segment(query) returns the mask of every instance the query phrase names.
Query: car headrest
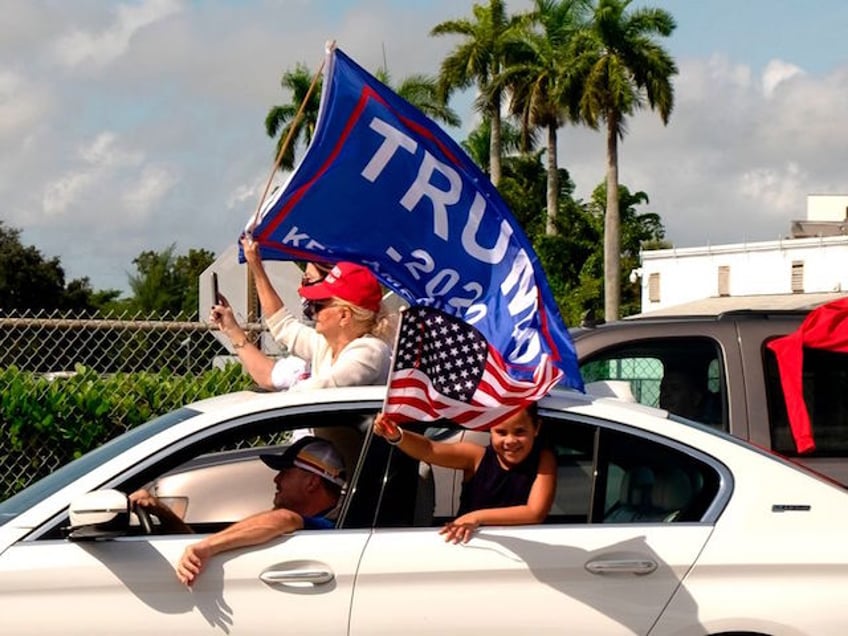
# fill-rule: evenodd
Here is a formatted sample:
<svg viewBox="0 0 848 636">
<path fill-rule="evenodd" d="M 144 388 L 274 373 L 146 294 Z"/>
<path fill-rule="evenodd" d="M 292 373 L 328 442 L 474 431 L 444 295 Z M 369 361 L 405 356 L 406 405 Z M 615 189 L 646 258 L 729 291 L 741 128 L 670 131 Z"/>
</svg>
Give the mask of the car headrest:
<svg viewBox="0 0 848 636">
<path fill-rule="evenodd" d="M 656 481 L 652 492 L 653 504 L 657 507 L 669 511 L 679 510 L 687 505 L 693 496 L 693 487 L 687 474 L 681 468 L 673 468 L 656 474 Z"/>
</svg>

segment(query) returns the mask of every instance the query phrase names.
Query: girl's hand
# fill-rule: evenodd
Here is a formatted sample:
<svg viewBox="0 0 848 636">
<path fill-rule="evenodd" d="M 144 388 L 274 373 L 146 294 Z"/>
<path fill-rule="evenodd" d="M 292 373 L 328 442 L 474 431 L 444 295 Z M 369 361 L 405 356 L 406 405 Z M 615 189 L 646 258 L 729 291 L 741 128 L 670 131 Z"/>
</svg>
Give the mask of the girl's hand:
<svg viewBox="0 0 848 636">
<path fill-rule="evenodd" d="M 384 414 L 381 412 L 376 415 L 373 425 L 373 433 L 388 440 L 396 440 L 401 436 L 401 432 L 397 424 Z"/>
<path fill-rule="evenodd" d="M 480 522 L 474 518 L 473 513 L 469 513 L 460 517 L 450 522 L 446 523 L 440 531 L 439 534 L 445 535 L 445 541 L 457 544 L 461 542 L 466 544 L 480 525 Z"/>
</svg>

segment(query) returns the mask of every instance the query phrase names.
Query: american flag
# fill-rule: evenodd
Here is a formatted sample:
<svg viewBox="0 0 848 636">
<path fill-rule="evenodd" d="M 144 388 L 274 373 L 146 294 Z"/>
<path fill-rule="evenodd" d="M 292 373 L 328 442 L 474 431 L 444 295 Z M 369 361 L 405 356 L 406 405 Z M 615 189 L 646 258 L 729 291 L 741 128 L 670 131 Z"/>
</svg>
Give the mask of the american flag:
<svg viewBox="0 0 848 636">
<path fill-rule="evenodd" d="M 548 393 L 559 381 L 562 374 L 545 355 L 534 372 L 532 381 L 518 380 L 509 375 L 501 355 L 491 346 L 477 329 L 459 319 L 431 307 L 414 306 L 402 311 L 384 411 L 400 421 L 430 421 L 445 418 L 472 429 L 488 429 Z"/>
</svg>

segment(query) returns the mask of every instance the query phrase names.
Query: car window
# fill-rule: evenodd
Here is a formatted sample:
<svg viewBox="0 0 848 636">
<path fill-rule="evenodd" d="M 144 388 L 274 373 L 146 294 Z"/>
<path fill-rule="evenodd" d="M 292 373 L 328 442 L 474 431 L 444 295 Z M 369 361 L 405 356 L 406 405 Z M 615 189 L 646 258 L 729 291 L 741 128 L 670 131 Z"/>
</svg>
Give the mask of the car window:
<svg viewBox="0 0 848 636">
<path fill-rule="evenodd" d="M 714 468 L 684 452 L 642 437 L 620 431 L 605 429 L 598 435 L 597 478 L 593 501 L 592 520 L 603 523 L 642 523 L 700 521 L 719 492 L 720 476 Z"/>
<path fill-rule="evenodd" d="M 438 527 L 455 517 L 458 509 L 462 480 L 462 472 L 414 460 L 398 449 L 387 444 L 378 438 L 373 447 L 387 449 L 388 459 L 384 481 L 385 486 L 380 492 L 381 506 L 374 524 L 378 527 Z M 469 430 L 447 421 L 440 421 L 429 424 L 409 423 L 403 427 L 434 439 L 447 442 L 469 441 L 483 445 L 488 444 L 488 433 Z"/>
<path fill-rule="evenodd" d="M 836 352 L 805 348 L 803 354 L 803 389 L 804 401 L 810 418 L 816 449 L 806 455 L 825 457 L 848 457 L 848 355 Z M 776 357 L 772 351 L 764 346 L 763 351 L 766 374 L 766 388 L 772 448 L 779 453 L 790 456 L 798 456 L 797 450 L 789 423 L 783 390 L 781 384 Z"/>
<path fill-rule="evenodd" d="M 613 346 L 596 353 L 581 364 L 581 373 L 586 383 L 611 380 L 628 382 L 634 399 L 640 403 L 650 406 L 664 408 L 681 416 L 708 424 L 727 431 L 729 427 L 727 412 L 727 393 L 720 348 L 712 339 L 703 337 L 687 338 L 653 339 Z"/>
<path fill-rule="evenodd" d="M 348 482 L 334 516 L 338 527 L 370 527 L 375 515 L 377 495 L 384 470 L 385 455 L 373 454 L 364 462 L 365 438 L 375 411 L 349 410 L 334 405 L 338 410 L 329 415 L 324 412 L 301 412 L 291 415 L 268 413 L 221 424 L 161 451 L 145 465 L 133 468 L 103 486 L 129 493 L 141 487 L 148 488 L 161 497 L 197 532 L 214 532 L 249 515 L 272 507 L 275 489 L 274 478 L 276 473 L 262 462 L 259 456 L 264 453 L 280 453 L 298 437 L 309 434 L 331 440 L 344 459 Z M 42 535 L 47 539 L 61 537 L 61 525 Z"/>
<path fill-rule="evenodd" d="M 717 469 L 701 459 L 672 446 L 625 431 L 593 425 L 589 423 L 553 418 L 546 422 L 546 431 L 557 458 L 558 470 L 557 493 L 548 523 L 663 523 L 701 520 L 717 496 L 721 480 Z"/>
<path fill-rule="evenodd" d="M 543 417 L 542 442 L 554 451 L 557 461 L 557 488 L 554 502 L 546 523 L 575 524 L 600 523 L 664 523 L 702 520 L 718 495 L 721 479 L 717 469 L 705 461 L 680 449 L 635 434 L 548 414 Z M 439 526 L 456 516 L 462 478 L 461 472 L 414 461 L 392 447 L 387 487 L 377 524 L 382 527 Z M 444 428 L 420 428 L 419 432 L 447 440 L 458 440 L 464 437 L 479 444 L 488 444 L 487 434 L 468 431 L 446 424 Z"/>
<path fill-rule="evenodd" d="M 187 408 L 180 408 L 132 429 L 116 437 L 95 449 L 61 467 L 10 498 L 0 502 L 0 525 L 49 496 L 57 492 L 94 468 L 110 460 L 126 450 L 176 424 L 197 415 L 197 412 Z"/>
</svg>

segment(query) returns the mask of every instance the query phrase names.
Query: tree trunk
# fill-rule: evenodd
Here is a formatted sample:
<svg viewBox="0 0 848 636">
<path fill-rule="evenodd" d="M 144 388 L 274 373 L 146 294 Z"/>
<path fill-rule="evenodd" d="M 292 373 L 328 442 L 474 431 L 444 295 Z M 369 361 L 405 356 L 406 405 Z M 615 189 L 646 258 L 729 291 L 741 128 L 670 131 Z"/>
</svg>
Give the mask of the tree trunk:
<svg viewBox="0 0 848 636">
<path fill-rule="evenodd" d="M 489 162 L 490 170 L 490 179 L 494 186 L 498 186 L 501 176 L 501 125 L 500 102 L 500 96 L 499 91 L 494 100 L 491 113 L 490 150 L 490 158 Z"/>
<path fill-rule="evenodd" d="M 547 147 L 547 190 L 546 194 L 547 210 L 545 232 L 547 236 L 552 236 L 557 233 L 555 223 L 558 206 L 558 177 L 557 154 L 557 129 L 555 124 L 548 124 Z"/>
<path fill-rule="evenodd" d="M 620 217 L 618 191 L 617 122 L 616 117 L 607 117 L 607 179 L 606 208 L 604 228 L 604 296 L 605 322 L 611 322 L 619 318 L 620 298 Z"/>
</svg>

